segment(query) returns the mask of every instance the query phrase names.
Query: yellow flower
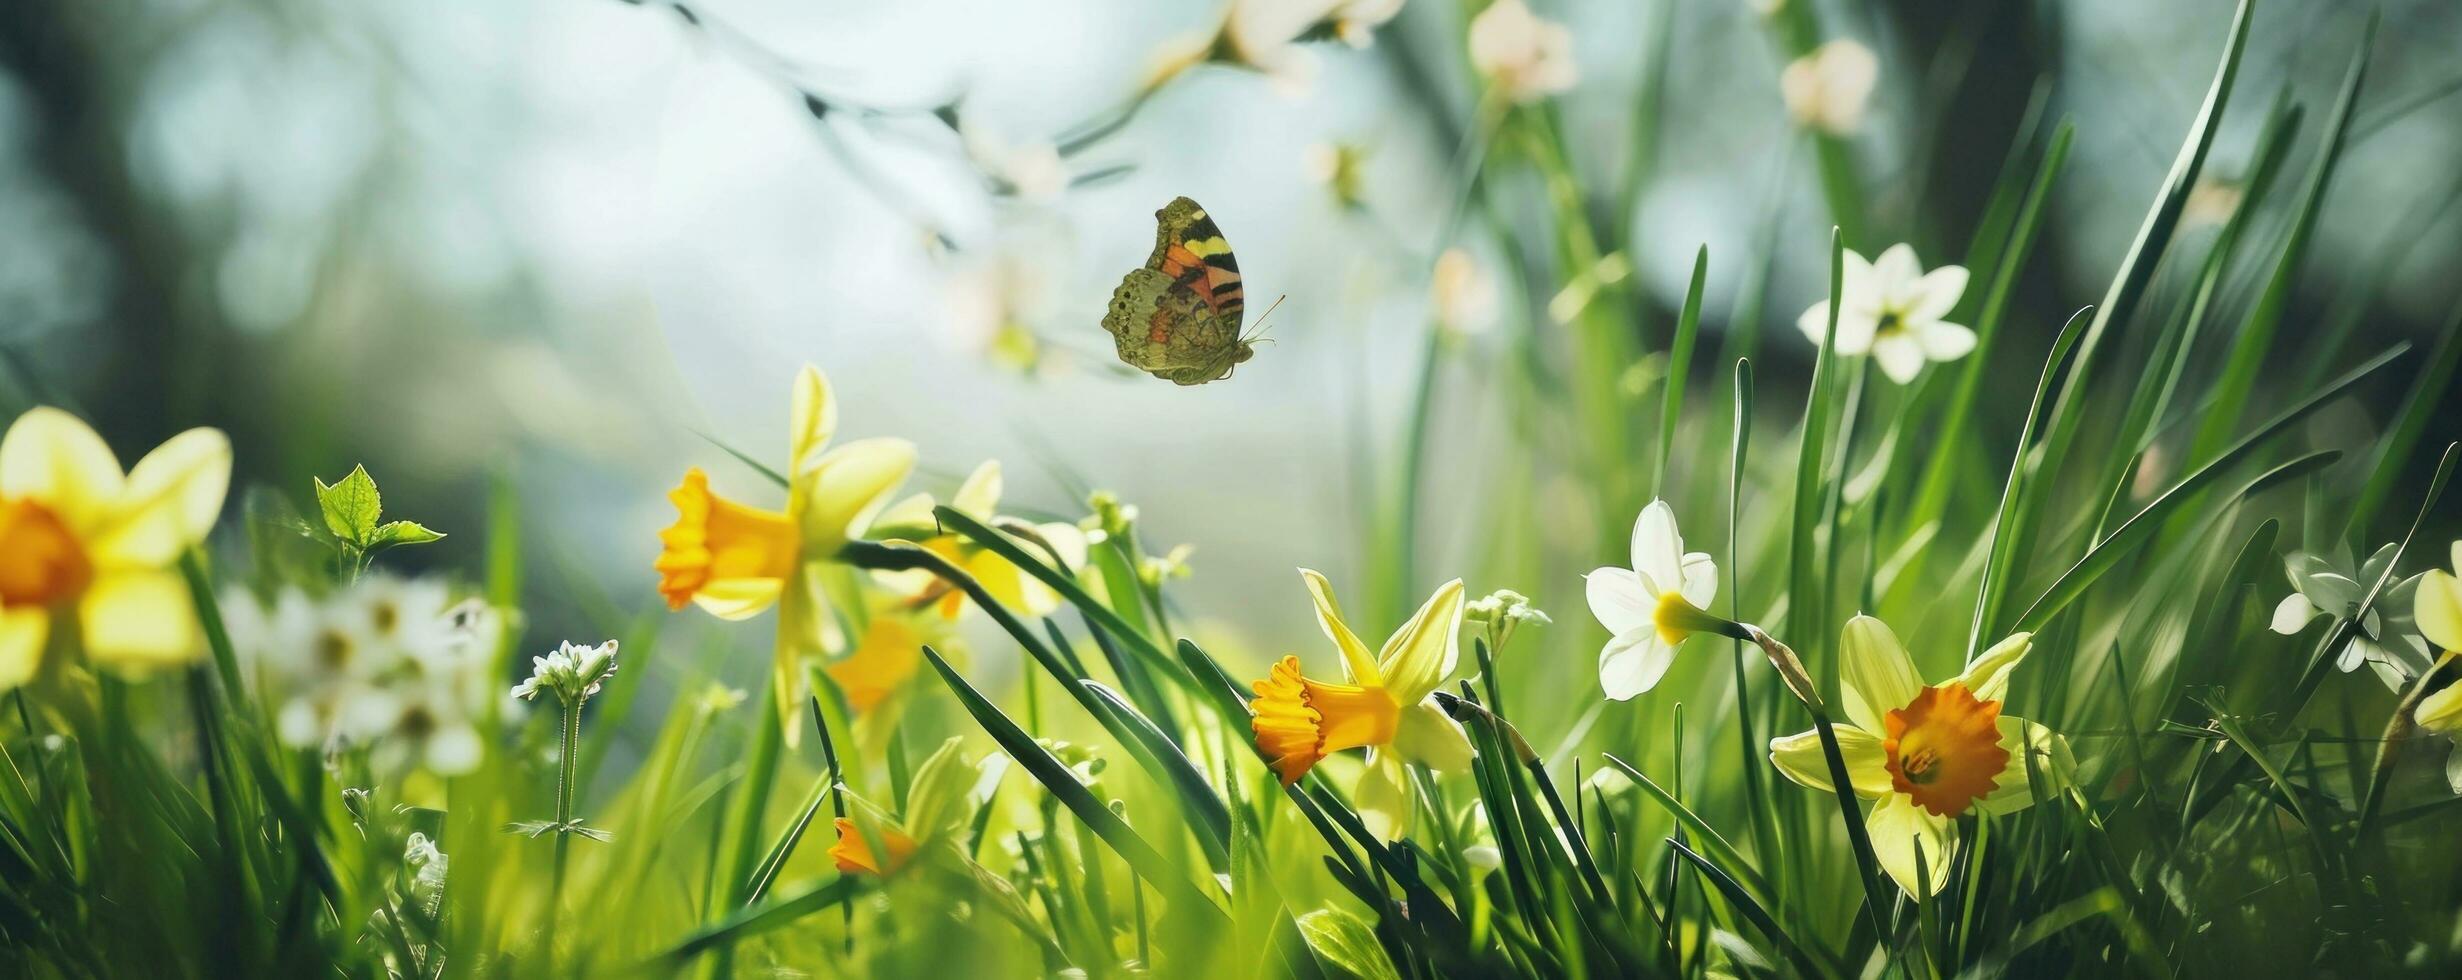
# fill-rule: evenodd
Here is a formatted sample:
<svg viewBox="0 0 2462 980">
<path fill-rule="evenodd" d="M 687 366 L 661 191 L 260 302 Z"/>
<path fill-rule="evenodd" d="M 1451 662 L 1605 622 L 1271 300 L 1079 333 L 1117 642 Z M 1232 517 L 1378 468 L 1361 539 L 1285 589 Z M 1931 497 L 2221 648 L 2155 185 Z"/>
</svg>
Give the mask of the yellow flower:
<svg viewBox="0 0 2462 980">
<path fill-rule="evenodd" d="M 1285 785 L 1296 782 L 1329 753 L 1355 747 L 1367 747 L 1369 764 L 1353 797 L 1371 830 L 1391 840 L 1405 834 L 1413 811 L 1411 784 L 1400 764 L 1406 761 L 1442 771 L 1467 767 L 1473 753 L 1464 732 L 1430 699 L 1456 665 L 1464 600 L 1461 580 L 1445 583 L 1373 656 L 1344 621 L 1327 581 L 1314 570 L 1301 569 L 1322 629 L 1343 655 L 1346 683 L 1327 683 L 1303 677 L 1296 656 L 1285 656 L 1265 679 L 1254 683 L 1252 730 L 1258 746 Z"/>
<path fill-rule="evenodd" d="M 928 534 L 917 543 L 964 570 L 1001 603 L 1030 617 L 1045 616 L 1059 608 L 1059 595 L 1009 561 L 956 534 L 939 532 L 933 513 L 935 501 L 929 493 L 918 493 L 894 504 L 875 521 L 879 527 L 922 530 Z M 875 572 L 877 581 L 908 596 L 917 606 L 936 606 L 944 618 L 956 619 L 965 607 L 966 596 L 928 570 Z M 950 501 L 951 508 L 989 526 L 994 524 L 1005 481 L 997 459 L 981 464 L 961 485 Z M 1034 531 L 1059 551 L 1064 562 L 1073 567 L 1084 560 L 1083 535 L 1073 524 L 1037 524 Z M 1036 545 L 1025 544 L 1031 554 L 1040 550 Z"/>
<path fill-rule="evenodd" d="M 837 407 L 824 374 L 808 364 L 799 373 L 794 387 L 786 509 L 782 513 L 749 506 L 715 495 L 701 470 L 691 469 L 670 496 L 680 512 L 676 523 L 660 533 L 663 549 L 654 566 L 661 575 L 659 589 L 673 610 L 691 601 L 723 619 L 744 619 L 777 604 L 780 618 L 772 682 L 788 744 L 800 740 L 800 664 L 819 653 L 832 624 L 818 573 L 854 537 L 861 535 L 912 467 L 916 450 L 904 440 L 877 437 L 828 448 L 837 424 Z"/>
<path fill-rule="evenodd" d="M 1956 839 L 1956 817 L 1976 808 L 1988 814 L 2012 813 L 2058 793 L 2075 765 L 2065 740 L 2044 726 L 2000 714 L 2011 674 L 2030 649 L 2032 634 L 2015 634 L 1989 649 L 1954 680 L 1924 687 L 1901 643 L 1881 620 L 1859 615 L 1848 623 L 1842 641 L 1842 698 L 1846 719 L 1834 727 L 1854 793 L 1875 803 L 1866 820 L 1872 847 L 1883 869 L 1909 894 L 1928 895 L 1945 884 Z M 1826 791 L 1831 785 L 1827 761 L 1816 731 L 1772 740 L 1771 758 L 1787 778 Z"/>
<path fill-rule="evenodd" d="M 202 636 L 186 586 L 175 566 L 181 554 L 204 539 L 220 510 L 229 484 L 231 453 L 227 438 L 216 429 L 191 429 L 160 445 L 124 475 L 113 452 L 86 423 L 59 409 L 38 406 L 19 417 L 0 440 L 0 691 L 23 685 L 38 672 L 56 620 L 69 627 L 92 662 L 115 671 L 137 673 L 191 661 L 203 652 Z"/>
<path fill-rule="evenodd" d="M 826 663 L 822 669 L 844 694 L 850 708 L 857 713 L 867 713 L 884 702 L 915 676 L 922 664 L 921 648 L 928 644 L 947 651 L 946 628 L 888 603 L 879 603 L 852 650 L 846 656 Z"/>
<path fill-rule="evenodd" d="M 2428 641 L 2452 656 L 2462 648 L 2462 577 L 2462 540 L 2452 544 L 2451 558 L 2455 571 L 2432 569 L 2422 574 L 2414 594 L 2414 622 Z M 2462 735 L 2462 685 L 2450 685 L 2422 699 L 2414 711 L 2414 718 L 2421 727 L 2440 734 Z"/>
<path fill-rule="evenodd" d="M 917 840 L 892 826 L 875 827 L 887 856 L 886 861 L 875 855 L 849 818 L 839 817 L 834 819 L 837 840 L 827 852 L 841 874 L 867 873 L 880 877 L 902 868 L 920 846 Z"/>
</svg>

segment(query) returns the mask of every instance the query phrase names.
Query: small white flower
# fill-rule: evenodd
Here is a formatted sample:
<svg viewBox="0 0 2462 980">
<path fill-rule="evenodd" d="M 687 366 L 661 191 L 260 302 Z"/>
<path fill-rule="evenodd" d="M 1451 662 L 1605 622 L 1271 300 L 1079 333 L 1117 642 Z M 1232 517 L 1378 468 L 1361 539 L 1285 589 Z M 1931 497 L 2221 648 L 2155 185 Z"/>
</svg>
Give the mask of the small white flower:
<svg viewBox="0 0 2462 980">
<path fill-rule="evenodd" d="M 1850 39 L 1836 39 L 1823 44 L 1810 53 L 1796 59 L 1784 68 L 1780 79 L 1782 96 L 1790 114 L 1798 123 L 1839 137 L 1851 134 L 1860 127 L 1878 76 L 1878 60 L 1870 49 Z"/>
<path fill-rule="evenodd" d="M 1601 567 L 1586 576 L 1586 598 L 1595 618 L 1613 634 L 1599 655 L 1600 681 L 1609 699 L 1628 700 L 1651 689 L 1666 673 L 1680 644 L 1694 631 L 1704 628 L 1707 614 L 1702 612 L 1716 593 L 1716 570 L 1710 554 L 1685 552 L 1671 506 L 1655 499 L 1638 516 L 1631 542 L 1633 568 Z"/>
<path fill-rule="evenodd" d="M 616 671 L 617 640 L 610 640 L 597 646 L 581 646 L 566 642 L 545 657 L 533 657 L 533 674 L 512 688 L 510 696 L 529 701 L 542 691 L 554 694 L 568 706 L 576 706 L 600 692 L 605 680 Z"/>
<path fill-rule="evenodd" d="M 1835 352 L 1842 355 L 1870 354 L 1886 376 L 1900 384 L 1912 383 L 1927 361 L 1953 361 L 1966 355 L 1976 346 L 1976 335 L 1967 327 L 1942 320 L 1959 302 L 1970 276 L 1964 267 L 1951 265 L 1924 272 L 1910 246 L 1900 243 L 1884 251 L 1877 261 L 1869 262 L 1852 249 L 1844 252 L 1841 308 L 1836 330 Z M 1815 344 L 1821 343 L 1828 328 L 1829 304 L 1826 299 L 1814 304 L 1799 317 L 1798 326 Z"/>
<path fill-rule="evenodd" d="M 1493 871 L 1501 866 L 1501 853 L 1498 847 L 1491 845 L 1473 845 L 1463 849 L 1462 853 L 1465 863 L 1476 869 Z"/>
<path fill-rule="evenodd" d="M 2360 629 L 2338 655 L 2336 669 L 2351 673 L 2365 663 L 2389 689 L 2398 692 L 2432 665 L 2428 643 L 2412 619 L 2420 575 L 2391 583 L 2360 624 Z M 2286 558 L 2286 576 L 2294 590 L 2276 606 L 2268 626 L 2277 633 L 2294 636 L 2318 615 L 2348 616 L 2393 560 L 2396 545 L 2388 542 L 2355 569 L 2346 553 L 2332 558 L 2304 552 L 2295 552 Z"/>
<path fill-rule="evenodd" d="M 1522 0 L 1496 0 L 1472 20 L 1468 36 L 1469 57 L 1473 68 L 1509 100 L 1520 104 L 1571 89 L 1579 77 L 1572 53 L 1572 35 L 1564 25 L 1537 17 Z"/>
</svg>

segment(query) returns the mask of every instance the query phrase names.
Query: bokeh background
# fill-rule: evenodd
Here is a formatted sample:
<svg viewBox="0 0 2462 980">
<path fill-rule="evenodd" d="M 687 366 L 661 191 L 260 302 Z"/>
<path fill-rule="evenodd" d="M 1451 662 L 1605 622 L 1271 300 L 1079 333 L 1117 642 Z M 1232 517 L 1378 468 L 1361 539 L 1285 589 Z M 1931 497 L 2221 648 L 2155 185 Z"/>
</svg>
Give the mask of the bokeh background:
<svg viewBox="0 0 2462 980">
<path fill-rule="evenodd" d="M 310 474 L 333 478 L 363 461 L 384 485 L 389 511 L 456 535 L 393 560 L 412 566 L 480 568 L 490 486 L 510 486 L 522 506 L 530 637 L 586 636 L 594 609 L 648 610 L 664 492 L 686 464 L 710 466 L 722 488 L 756 499 L 769 488 L 709 441 L 779 456 L 789 379 L 799 362 L 820 363 L 838 384 L 848 434 L 903 434 L 924 447 L 920 485 L 941 491 L 987 456 L 1007 462 L 1010 510 L 1074 516 L 1091 486 L 1139 503 L 1151 542 L 1194 545 L 1187 611 L 1253 654 L 1313 645 L 1293 566 L 1359 573 L 1431 324 L 1430 271 L 1439 250 L 1461 244 L 1482 272 L 1445 324 L 1460 345 L 1437 389 L 1421 585 L 1470 563 L 1482 535 L 1528 534 L 1582 566 L 1612 559 L 1588 510 L 1540 491 L 1531 510 L 1500 514 L 1481 492 L 1483 450 L 1517 438 L 1486 379 L 1515 332 L 1562 330 L 1509 273 L 1492 210 L 1445 238 L 1474 107 L 1460 39 L 1473 5 L 1412 0 L 1367 49 L 1312 43 L 1267 71 L 1201 64 L 1139 102 L 1159 62 L 1226 16 L 1203 3 L 750 0 L 329 3 L 312 0 L 10 0 L 0 17 L 0 407 L 66 403 L 127 451 L 198 423 L 231 431 L 242 480 L 307 500 Z M 2011 349 L 2038 353 L 2069 311 L 2100 296 L 2204 92 L 2233 6 L 2226 0 L 1966 3 L 1913 0 L 1821 8 L 1826 21 L 1878 53 L 1878 82 L 1851 146 L 1875 206 L 1861 249 L 1911 240 L 1931 265 L 1962 255 L 2015 134 L 2067 114 L 2079 137 L 2009 323 Z M 1663 333 L 1698 246 L 1709 248 L 1706 334 L 1758 324 L 1764 391 L 1797 391 L 1814 349 L 1792 332 L 1794 316 L 1823 292 L 1829 225 L 1806 139 L 1782 106 L 1778 46 L 1752 3 L 1539 2 L 1535 10 L 1573 26 L 1578 84 L 1559 104 L 1576 171 L 1610 176 L 1647 157 L 1637 193 L 1593 202 L 1629 225 L 1631 279 Z M 2386 2 L 2367 90 L 2284 336 L 2356 311 L 2361 349 L 2435 334 L 2451 308 L 2462 227 L 2451 206 L 2462 179 L 2462 5 Z M 1117 368 L 1098 320 L 1112 285 L 1151 248 L 1153 210 L 1177 193 L 1203 201 L 1237 248 L 1254 310 L 1287 295 L 1259 355 L 1230 381 L 1185 390 Z M 2262 4 L 2240 87 L 2188 223 L 2211 235 L 2273 92 L 2326 104 L 2366 16 L 2360 5 L 2312 0 Z M 2317 423 L 2361 427 L 2401 394 L 2389 385 Z M 2009 399 L 1974 428 L 2005 445 L 2023 399 Z M 1594 629 L 1558 582 L 1560 630 Z M 2033 354 L 2006 359 L 2007 391 L 2028 390 Z M 1641 111 L 1664 113 L 1654 141 L 1633 139 Z M 1664 73 L 1664 99 L 1636 105 L 1649 73 Z M 1573 659 L 1565 683 L 1593 685 L 1590 661 Z M 2315 153 L 2314 111 L 2291 166 Z"/>
</svg>

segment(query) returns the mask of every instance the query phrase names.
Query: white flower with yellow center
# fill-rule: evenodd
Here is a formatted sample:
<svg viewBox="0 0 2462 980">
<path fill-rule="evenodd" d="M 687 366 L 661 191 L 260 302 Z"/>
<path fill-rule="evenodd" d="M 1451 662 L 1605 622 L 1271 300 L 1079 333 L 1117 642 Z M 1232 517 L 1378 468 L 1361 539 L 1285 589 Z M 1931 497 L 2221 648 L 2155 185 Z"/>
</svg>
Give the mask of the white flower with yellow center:
<svg viewBox="0 0 2462 980">
<path fill-rule="evenodd" d="M 1870 354 L 1885 375 L 1898 384 L 1912 383 L 1927 361 L 1947 362 L 1963 357 L 1976 347 L 1977 338 L 1970 328 L 1942 320 L 1957 305 L 1969 280 L 1968 269 L 1951 264 L 1925 273 L 1911 247 L 1902 243 L 1885 250 L 1876 261 L 1868 262 L 1855 250 L 1844 251 L 1840 309 L 1833 352 L 1848 356 Z M 1828 331 L 1829 302 L 1825 299 L 1814 304 L 1799 317 L 1798 328 L 1817 345 L 1823 342 Z"/>
<path fill-rule="evenodd" d="M 1843 721 L 1833 727 L 1854 793 L 1875 803 L 1867 815 L 1867 829 L 1879 864 L 1905 891 L 1918 896 L 1934 893 L 1947 881 L 1960 816 L 1974 810 L 1996 815 L 2016 812 L 2057 794 L 2075 765 L 2064 740 L 2044 726 L 2001 714 L 2013 671 L 2031 648 L 2031 634 L 2017 633 L 1987 650 L 1953 680 L 1925 687 L 1900 641 L 1881 620 L 1859 615 L 1846 625 L 1841 646 Z M 1771 740 L 1771 760 L 1793 782 L 1824 790 L 1832 789 L 1828 763 L 1817 732 L 1809 731 Z"/>
<path fill-rule="evenodd" d="M 1610 699 L 1626 701 L 1655 687 L 1671 665 L 1678 647 L 1694 632 L 1720 632 L 1726 621 L 1704 611 L 1716 594 L 1716 568 L 1708 553 L 1686 552 L 1671 508 L 1664 500 L 1654 500 L 1638 515 L 1631 541 L 1632 568 L 1602 567 L 1586 575 L 1586 598 L 1595 617 L 1612 635 L 1599 656 L 1600 683 Z"/>
<path fill-rule="evenodd" d="M 188 590 L 176 565 L 184 551 L 202 542 L 222 507 L 231 471 L 231 445 L 218 429 L 189 429 L 157 447 L 125 474 L 106 443 L 86 423 L 59 409 L 39 406 L 21 415 L 0 439 L 0 692 L 33 680 L 54 637 L 72 638 L 94 665 L 130 675 L 183 664 L 203 655 L 205 646 Z"/>
</svg>

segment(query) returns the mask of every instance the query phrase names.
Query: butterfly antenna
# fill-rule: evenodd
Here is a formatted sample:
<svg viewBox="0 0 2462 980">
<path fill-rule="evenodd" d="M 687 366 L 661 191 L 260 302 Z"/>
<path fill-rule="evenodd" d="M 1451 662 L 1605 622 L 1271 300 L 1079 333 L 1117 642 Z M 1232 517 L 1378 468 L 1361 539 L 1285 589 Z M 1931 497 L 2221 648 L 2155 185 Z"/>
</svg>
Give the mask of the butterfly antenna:
<svg viewBox="0 0 2462 980">
<path fill-rule="evenodd" d="M 1287 293 L 1278 297 L 1259 318 L 1254 331 L 1242 338 L 1241 343 L 1252 343 L 1263 339 L 1268 329 L 1267 321 L 1287 297 Z"/>
</svg>

